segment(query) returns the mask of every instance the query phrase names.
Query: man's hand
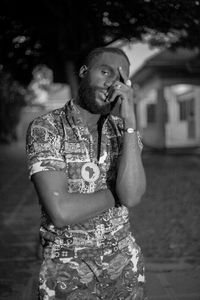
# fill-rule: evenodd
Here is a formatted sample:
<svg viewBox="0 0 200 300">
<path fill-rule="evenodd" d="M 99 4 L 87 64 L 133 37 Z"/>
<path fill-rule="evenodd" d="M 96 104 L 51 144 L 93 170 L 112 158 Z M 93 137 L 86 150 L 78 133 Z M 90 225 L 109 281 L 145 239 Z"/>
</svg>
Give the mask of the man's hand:
<svg viewBox="0 0 200 300">
<path fill-rule="evenodd" d="M 135 127 L 135 116 L 134 109 L 133 94 L 133 90 L 130 85 L 127 85 L 127 82 L 130 82 L 126 74 L 120 66 L 119 69 L 120 81 L 117 81 L 113 84 L 111 92 L 111 97 L 110 95 L 109 102 L 111 103 L 117 100 L 118 101 L 117 105 L 119 105 L 119 111 L 120 117 L 124 119 L 125 122 L 128 126 Z"/>
</svg>

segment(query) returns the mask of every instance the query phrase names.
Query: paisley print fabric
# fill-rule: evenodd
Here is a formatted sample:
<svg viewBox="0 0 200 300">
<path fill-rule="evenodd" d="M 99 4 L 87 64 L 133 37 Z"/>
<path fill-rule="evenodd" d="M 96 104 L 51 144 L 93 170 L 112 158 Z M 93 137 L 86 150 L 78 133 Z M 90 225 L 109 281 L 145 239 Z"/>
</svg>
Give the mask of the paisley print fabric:
<svg viewBox="0 0 200 300">
<path fill-rule="evenodd" d="M 39 300 L 77 299 L 116 299 L 146 299 L 144 291 L 144 264 L 142 254 L 129 229 L 129 213 L 126 207 L 116 203 L 116 206 L 95 217 L 91 218 L 84 222 L 67 226 L 61 229 L 56 228 L 43 207 L 41 207 L 41 221 L 40 232 L 42 237 L 41 241 L 43 246 L 43 259 L 40 272 L 39 289 Z M 120 118 L 109 115 L 102 120 L 101 143 L 98 163 L 99 175 L 95 181 L 88 181 L 83 178 L 82 173 L 83 165 L 91 161 L 90 145 L 97 153 L 97 142 L 83 122 L 78 108 L 71 100 L 62 108 L 53 111 L 34 120 L 30 125 L 27 134 L 26 150 L 30 177 L 36 172 L 54 170 L 63 170 L 66 175 L 66 185 L 69 193 L 93 193 L 99 190 L 111 188 L 115 185 L 117 162 L 122 146 L 123 124 Z M 143 146 L 138 136 L 139 147 Z M 47 239 L 48 235 L 52 238 Z"/>
</svg>

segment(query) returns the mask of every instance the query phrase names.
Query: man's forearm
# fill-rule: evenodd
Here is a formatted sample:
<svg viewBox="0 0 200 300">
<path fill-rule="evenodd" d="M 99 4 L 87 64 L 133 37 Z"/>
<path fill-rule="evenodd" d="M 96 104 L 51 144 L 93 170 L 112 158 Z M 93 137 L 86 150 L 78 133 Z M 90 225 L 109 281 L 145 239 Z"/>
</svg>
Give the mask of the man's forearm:
<svg viewBox="0 0 200 300">
<path fill-rule="evenodd" d="M 116 192 L 119 198 L 120 202 L 126 206 L 133 206 L 139 202 L 145 190 L 146 186 L 146 180 L 143 166 L 141 158 L 141 151 L 138 144 L 138 139 L 136 131 L 135 133 L 128 134 L 130 133 L 124 133 L 123 140 L 123 145 L 122 154 L 120 158 L 117 177 L 116 184 Z"/>
<path fill-rule="evenodd" d="M 62 227 L 71 224 L 79 223 L 85 221 L 90 218 L 94 217 L 110 208 L 115 206 L 115 201 L 111 191 L 107 189 L 108 190 L 104 190 L 89 194 L 69 193 L 65 193 L 60 195 L 60 199 L 59 204 L 57 217 L 53 220 L 55 225 L 58 227 Z"/>
<path fill-rule="evenodd" d="M 67 190 L 67 180 L 65 172 L 55 171 L 50 171 L 46 172 L 38 172 L 33 175 L 32 179 L 41 203 L 47 212 L 55 226 L 62 227 L 70 224 L 79 223 L 97 215 L 110 208 L 115 206 L 115 202 L 114 197 L 109 189 L 103 189 L 100 191 L 93 193 L 69 193 Z"/>
</svg>

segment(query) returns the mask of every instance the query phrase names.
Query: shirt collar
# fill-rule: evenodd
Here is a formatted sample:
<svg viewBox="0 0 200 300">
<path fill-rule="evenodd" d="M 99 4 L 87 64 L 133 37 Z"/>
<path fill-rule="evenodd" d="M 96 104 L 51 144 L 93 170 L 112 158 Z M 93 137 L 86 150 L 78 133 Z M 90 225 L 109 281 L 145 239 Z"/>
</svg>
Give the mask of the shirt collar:
<svg viewBox="0 0 200 300">
<path fill-rule="evenodd" d="M 69 123 L 72 125 L 78 126 L 82 127 L 83 126 L 83 122 L 82 118 L 81 113 L 78 107 L 75 103 L 73 98 L 72 98 L 65 104 L 65 108 L 66 118 L 67 118 Z M 102 120 L 102 121 L 104 124 L 104 125 L 108 122 L 112 124 L 114 122 L 112 114 L 106 114 Z"/>
<path fill-rule="evenodd" d="M 76 104 L 75 106 L 74 99 L 69 100 L 66 104 L 65 107 L 65 109 L 66 117 L 71 124 L 71 121 L 74 125 L 78 125 L 78 126 L 82 124 L 82 120 L 80 111 L 77 106 Z"/>
</svg>

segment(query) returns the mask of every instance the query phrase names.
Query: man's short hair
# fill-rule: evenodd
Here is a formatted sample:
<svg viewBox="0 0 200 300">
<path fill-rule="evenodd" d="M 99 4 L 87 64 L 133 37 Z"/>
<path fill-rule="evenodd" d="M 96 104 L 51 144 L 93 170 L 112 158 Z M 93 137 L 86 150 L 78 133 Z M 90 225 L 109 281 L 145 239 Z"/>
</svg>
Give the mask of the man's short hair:
<svg viewBox="0 0 200 300">
<path fill-rule="evenodd" d="M 127 61 L 129 66 L 130 66 L 130 62 L 127 56 L 124 51 L 119 48 L 113 47 L 98 47 L 100 48 L 96 48 L 89 53 L 85 59 L 84 64 L 87 66 L 89 66 L 93 60 L 95 58 L 104 53 L 111 53 L 120 55 L 124 57 Z"/>
</svg>

